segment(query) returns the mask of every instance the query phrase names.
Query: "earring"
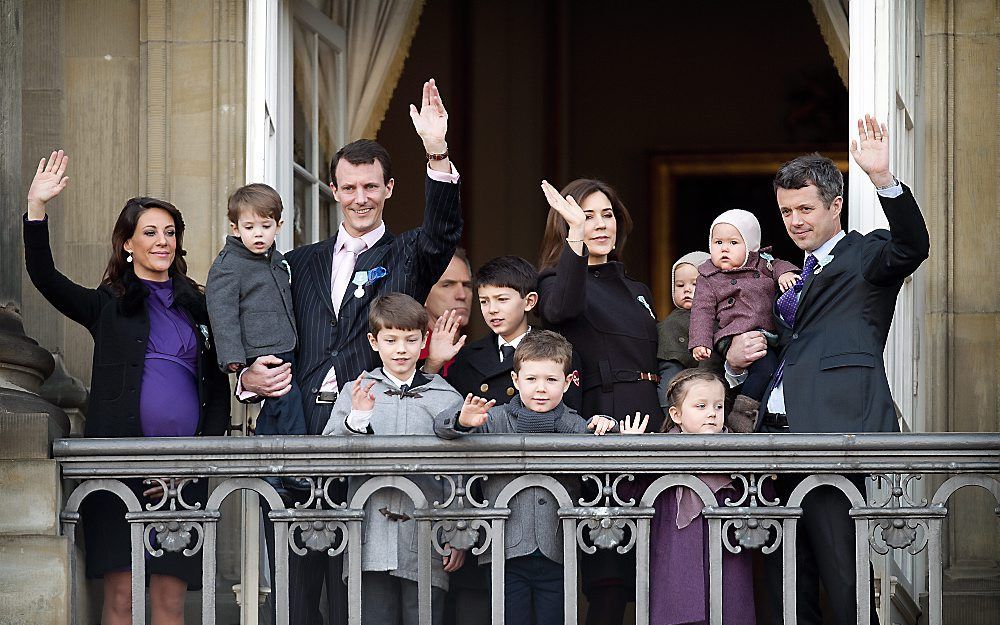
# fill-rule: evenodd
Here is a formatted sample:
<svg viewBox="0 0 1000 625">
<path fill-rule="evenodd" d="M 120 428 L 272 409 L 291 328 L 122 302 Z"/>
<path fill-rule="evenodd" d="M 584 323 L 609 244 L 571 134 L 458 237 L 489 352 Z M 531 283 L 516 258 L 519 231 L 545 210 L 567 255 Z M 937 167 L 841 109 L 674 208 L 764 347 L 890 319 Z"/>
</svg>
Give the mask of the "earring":
<svg viewBox="0 0 1000 625">
<path fill-rule="evenodd" d="M 133 259 L 131 253 L 127 253 L 129 254 L 126 257 L 126 262 L 131 263 L 133 262 Z"/>
</svg>

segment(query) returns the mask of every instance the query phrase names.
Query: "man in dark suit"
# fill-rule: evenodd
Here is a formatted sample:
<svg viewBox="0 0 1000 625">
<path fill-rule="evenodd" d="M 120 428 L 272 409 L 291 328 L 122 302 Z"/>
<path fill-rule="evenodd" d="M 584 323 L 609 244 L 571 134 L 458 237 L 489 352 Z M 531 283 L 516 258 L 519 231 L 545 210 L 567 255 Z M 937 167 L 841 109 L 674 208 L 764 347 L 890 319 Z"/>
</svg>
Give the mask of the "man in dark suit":
<svg viewBox="0 0 1000 625">
<path fill-rule="evenodd" d="M 262 357 L 241 373 L 241 391 L 270 398 L 286 392 L 293 374 L 303 395 L 308 434 L 320 434 L 326 424 L 339 389 L 380 364 L 367 339 L 369 303 L 382 293 L 403 292 L 422 302 L 451 259 L 460 238 L 462 225 L 458 176 L 449 159 L 446 138 L 448 116 L 433 78 L 424 84 L 421 109 L 410 106 L 411 119 L 427 153 L 428 165 L 425 181 L 425 211 L 422 226 L 397 236 L 387 230 L 381 218 L 385 201 L 391 197 L 394 183 L 389 156 L 383 147 L 371 140 L 357 140 L 338 151 L 331 162 L 332 188 L 344 219 L 335 237 L 291 250 L 285 256 L 291 268 L 291 283 L 298 334 L 296 371 L 274 357 Z M 322 623 L 318 607 L 324 576 L 328 587 L 330 623 L 346 623 L 346 591 L 341 579 L 341 557 L 328 557 L 325 552 L 312 552 L 302 557 L 291 555 L 289 581 L 291 623 L 298 625 Z"/>
<path fill-rule="evenodd" d="M 775 301 L 781 363 L 764 397 L 756 426 L 760 432 L 899 432 L 882 356 L 898 294 L 905 278 L 914 272 L 929 254 L 929 237 L 924 220 L 909 188 L 899 182 L 889 171 L 889 146 L 886 126 L 868 115 L 859 122 L 859 142 L 852 141 L 851 155 L 874 184 L 890 227 L 863 235 L 855 231 L 844 234 L 839 223 L 844 179 L 832 161 L 816 154 L 797 158 L 781 167 L 774 182 L 777 201 L 789 236 L 806 253 L 801 281 Z M 799 527 L 797 604 L 800 623 L 822 624 L 819 608 L 819 580 L 823 581 L 836 624 L 856 624 L 856 591 L 854 553 L 854 526 L 847 498 L 836 488 L 822 487 L 806 495 Z M 766 345 L 759 331 L 737 336 L 727 353 L 727 377 L 732 384 L 740 381 L 750 363 L 763 356 Z M 781 551 L 767 558 L 773 622 L 781 623 Z M 776 486 L 783 501 L 802 478 L 783 476 Z M 865 494 L 864 475 L 846 476 Z"/>
</svg>

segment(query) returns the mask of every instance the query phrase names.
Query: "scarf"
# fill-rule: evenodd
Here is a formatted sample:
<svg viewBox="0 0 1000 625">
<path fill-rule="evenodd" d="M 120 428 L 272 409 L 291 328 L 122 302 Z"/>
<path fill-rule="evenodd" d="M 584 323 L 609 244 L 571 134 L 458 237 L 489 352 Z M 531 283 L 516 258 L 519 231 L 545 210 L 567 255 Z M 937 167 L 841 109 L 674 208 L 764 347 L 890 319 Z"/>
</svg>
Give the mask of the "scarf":
<svg viewBox="0 0 1000 625">
<path fill-rule="evenodd" d="M 553 409 L 544 413 L 536 412 L 525 407 L 519 395 L 516 395 L 507 405 L 507 409 L 514 417 L 516 433 L 570 433 L 568 432 L 558 432 L 557 426 L 566 409 L 565 404 L 561 402 Z"/>
</svg>

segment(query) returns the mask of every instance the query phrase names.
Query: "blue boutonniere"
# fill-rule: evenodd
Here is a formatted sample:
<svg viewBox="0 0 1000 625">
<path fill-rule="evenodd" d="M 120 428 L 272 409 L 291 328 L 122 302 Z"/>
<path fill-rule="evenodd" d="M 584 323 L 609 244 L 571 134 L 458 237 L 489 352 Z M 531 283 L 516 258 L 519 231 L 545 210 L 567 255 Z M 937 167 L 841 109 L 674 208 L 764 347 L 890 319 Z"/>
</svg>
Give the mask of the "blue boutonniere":
<svg viewBox="0 0 1000 625">
<path fill-rule="evenodd" d="M 822 272 L 823 268 L 831 262 L 834 258 L 834 254 L 829 254 L 817 260 L 819 266 L 815 269 L 814 274 L 818 274 Z"/>
<path fill-rule="evenodd" d="M 357 286 L 353 296 L 360 299 L 365 296 L 365 287 L 369 286 L 382 279 L 388 276 L 388 272 L 382 265 L 365 271 L 357 271 L 351 282 Z"/>
</svg>

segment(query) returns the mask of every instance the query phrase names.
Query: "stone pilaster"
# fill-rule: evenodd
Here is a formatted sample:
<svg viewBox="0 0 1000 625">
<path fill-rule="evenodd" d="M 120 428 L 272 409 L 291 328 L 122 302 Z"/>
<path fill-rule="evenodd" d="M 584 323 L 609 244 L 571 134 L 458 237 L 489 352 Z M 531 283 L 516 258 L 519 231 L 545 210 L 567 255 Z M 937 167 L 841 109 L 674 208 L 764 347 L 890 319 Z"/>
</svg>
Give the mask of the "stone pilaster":
<svg viewBox="0 0 1000 625">
<path fill-rule="evenodd" d="M 0 85 L 5 85 L 0 90 L 0 189 L 4 189 L 0 196 L 0 306 L 10 302 L 20 303 L 21 287 L 20 259 L 21 242 L 17 225 L 21 203 L 19 198 L 21 187 L 20 173 L 21 165 L 21 120 L 22 100 L 20 87 L 23 69 L 22 59 L 23 39 L 23 2 L 19 0 L 0 0 Z"/>
<path fill-rule="evenodd" d="M 926 150 L 925 211 L 931 235 L 932 253 L 928 262 L 924 352 L 926 377 L 921 386 L 927 394 L 929 430 L 992 432 L 1000 431 L 1000 389 L 997 384 L 997 356 L 1000 352 L 1000 296 L 993 267 L 985 250 L 1000 234 L 1000 112 L 1000 83 L 996 69 L 1000 63 L 1000 4 L 990 0 L 926 0 L 924 76 Z M 949 506 L 953 511 L 946 528 L 945 573 L 945 622 L 960 622 L 967 625 L 993 623 L 1000 609 L 1000 531 L 991 496 L 977 489 L 965 489 L 954 496 Z"/>
</svg>

